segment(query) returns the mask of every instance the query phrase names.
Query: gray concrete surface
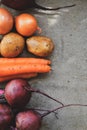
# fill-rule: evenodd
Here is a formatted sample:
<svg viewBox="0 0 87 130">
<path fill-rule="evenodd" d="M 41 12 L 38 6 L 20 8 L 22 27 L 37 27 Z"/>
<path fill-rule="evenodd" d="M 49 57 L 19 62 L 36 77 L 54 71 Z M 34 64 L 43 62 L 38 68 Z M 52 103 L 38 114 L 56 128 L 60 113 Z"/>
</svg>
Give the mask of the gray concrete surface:
<svg viewBox="0 0 87 130">
<path fill-rule="evenodd" d="M 54 51 L 50 57 L 48 57 L 52 62 L 52 70 L 49 74 L 43 75 L 40 76 L 29 81 L 32 86 L 36 88 L 38 88 L 66 104 L 73 103 L 87 104 L 87 1 L 85 0 L 49 0 L 49 2 L 46 0 L 37 0 L 41 3 L 42 3 L 54 6 L 54 4 L 59 6 L 63 6 L 68 5 L 75 3 L 77 5 L 76 6 L 72 8 L 62 9 L 55 12 L 49 12 L 51 11 L 44 12 L 35 10 L 31 10 L 29 9 L 22 12 L 28 12 L 36 16 L 37 19 L 39 24 L 42 29 L 42 35 L 48 36 L 52 38 L 54 42 L 55 46 L 55 47 Z M 87 107 L 68 107 L 70 108 L 65 108 L 58 111 L 58 119 L 56 119 L 55 115 L 51 114 L 43 119 L 42 126 L 40 130 L 87 130 Z M 32 107 L 48 109 L 52 109 L 60 105 L 57 103 L 42 96 L 37 94 L 33 95 L 33 96 L 30 102 L 29 106 Z M 14 15 L 21 13 L 21 12 L 16 11 L 8 8 Z M 24 56 L 30 56 L 26 51 L 21 55 Z"/>
</svg>

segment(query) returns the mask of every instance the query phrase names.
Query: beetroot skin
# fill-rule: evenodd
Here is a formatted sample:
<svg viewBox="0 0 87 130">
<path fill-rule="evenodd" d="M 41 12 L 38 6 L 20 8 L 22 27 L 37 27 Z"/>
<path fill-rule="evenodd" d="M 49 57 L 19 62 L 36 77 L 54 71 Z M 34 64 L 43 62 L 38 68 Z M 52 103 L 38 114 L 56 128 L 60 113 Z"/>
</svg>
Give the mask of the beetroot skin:
<svg viewBox="0 0 87 130">
<path fill-rule="evenodd" d="M 16 108 L 14 107 L 19 108 L 20 108 L 26 105 L 29 101 L 31 97 L 31 92 L 29 93 L 25 88 L 25 87 L 29 87 L 29 85 L 26 81 L 26 80 L 19 79 L 15 80 L 17 79 L 13 80 L 7 83 L 6 87 L 5 88 L 5 94 L 4 92 L 5 96 L 5 97 L 10 106 Z"/>
<path fill-rule="evenodd" d="M 16 128 L 19 130 L 39 130 L 41 125 L 41 118 L 40 114 L 35 111 L 31 110 L 25 110 L 27 111 L 20 112 L 17 114 L 16 119 Z"/>
<path fill-rule="evenodd" d="M 13 114 L 11 109 L 8 105 L 4 104 L 0 104 L 0 130 L 7 130 L 9 127 L 13 118 Z"/>
</svg>

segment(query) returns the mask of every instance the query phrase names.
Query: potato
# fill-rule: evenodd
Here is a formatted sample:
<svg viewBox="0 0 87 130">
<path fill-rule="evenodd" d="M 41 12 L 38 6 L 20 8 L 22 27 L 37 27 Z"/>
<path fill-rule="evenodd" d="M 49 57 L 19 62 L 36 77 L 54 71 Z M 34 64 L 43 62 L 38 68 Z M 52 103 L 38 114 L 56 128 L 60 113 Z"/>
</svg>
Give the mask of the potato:
<svg viewBox="0 0 87 130">
<path fill-rule="evenodd" d="M 27 38 L 26 42 L 27 46 L 27 50 L 33 54 L 37 56 L 43 57 L 47 56 L 51 54 L 54 48 L 54 44 L 52 40 L 50 38 L 43 36 L 33 36 L 29 38 Z"/>
<path fill-rule="evenodd" d="M 20 35 L 16 33 L 10 32 L 12 33 L 9 33 L 5 35 L 4 36 L 2 40 L 1 39 L 0 51 L 2 56 L 5 57 L 9 57 L 7 58 L 11 57 L 15 57 L 19 55 L 21 52 L 22 54 L 22 52 L 24 48 L 25 42 L 24 38 Z"/>
</svg>

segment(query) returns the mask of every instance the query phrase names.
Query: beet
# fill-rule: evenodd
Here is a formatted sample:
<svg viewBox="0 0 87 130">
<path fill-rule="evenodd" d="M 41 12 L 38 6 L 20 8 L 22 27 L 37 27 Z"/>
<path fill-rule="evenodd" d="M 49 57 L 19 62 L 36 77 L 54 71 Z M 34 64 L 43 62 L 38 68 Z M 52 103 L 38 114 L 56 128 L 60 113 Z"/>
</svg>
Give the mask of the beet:
<svg viewBox="0 0 87 130">
<path fill-rule="evenodd" d="M 5 93 L 4 94 L 6 99 L 10 106 L 16 108 L 14 107 L 19 108 L 20 106 L 20 108 L 26 105 L 29 101 L 31 97 L 31 92 L 29 92 L 23 87 L 27 87 L 30 88 L 29 84 L 27 84 L 29 83 L 25 81 L 27 80 L 15 79 L 17 80 L 13 80 L 9 82 L 8 82 L 5 88 Z"/>
<path fill-rule="evenodd" d="M 34 5 L 34 0 L 1 0 L 1 4 L 2 3 L 7 6 L 14 9 L 19 10 L 23 10 L 28 8 L 29 7 L 33 7 Z"/>
<path fill-rule="evenodd" d="M 41 123 L 43 118 L 51 113 L 63 108 L 70 107 L 75 107 L 73 106 L 81 107 L 82 106 L 87 107 L 87 105 L 81 104 L 70 104 L 62 106 L 56 108 L 52 110 L 50 110 L 42 114 L 41 114 L 34 110 L 27 110 L 19 112 L 16 116 L 16 121 L 15 119 L 16 125 L 16 129 L 19 130 L 39 130 L 41 126 Z"/>
<path fill-rule="evenodd" d="M 42 114 L 41 114 L 38 112 L 37 112 L 39 109 L 22 109 L 23 110 L 19 112 L 19 109 L 18 112 L 16 114 L 16 120 L 15 118 L 16 127 L 14 126 L 15 127 L 10 127 L 11 122 L 12 118 L 12 113 L 11 109 L 8 105 L 0 104 L 0 130 L 8 130 L 10 128 L 11 128 L 10 130 L 39 130 L 41 126 L 42 119 L 51 113 L 57 111 L 57 110 L 69 107 L 73 107 L 75 106 L 80 107 L 82 106 L 87 107 L 87 104 L 68 104 L 66 105 L 59 101 L 42 92 L 39 90 L 32 89 L 26 80 L 20 79 L 17 79 L 13 80 L 7 83 L 4 94 L 6 98 L 10 105 L 19 107 L 19 103 L 21 107 L 22 106 L 24 102 L 24 101 L 22 102 L 23 99 L 27 99 L 25 98 L 25 94 L 28 94 L 29 96 L 29 100 L 30 98 L 31 92 L 36 92 L 44 95 L 54 100 L 59 103 L 60 103 L 61 106 L 58 107 L 52 110 L 44 110 L 47 112 L 45 112 Z M 3 100 L 3 95 L 1 95 L 1 96 Z M 15 100 L 16 98 L 16 102 Z M 11 96 L 13 97 L 10 97 Z"/>
<path fill-rule="evenodd" d="M 35 111 L 31 110 L 25 110 L 27 111 L 20 112 L 17 114 L 16 119 L 16 128 L 19 130 L 39 130 L 39 129 L 41 125 L 41 118 L 40 114 Z"/>
<path fill-rule="evenodd" d="M 26 106 L 24 105 L 28 105 L 27 104 L 30 100 L 32 93 L 35 92 L 43 95 L 57 102 L 62 105 L 63 105 L 61 102 L 45 93 L 39 90 L 35 89 L 31 87 L 27 80 L 21 79 L 15 79 L 10 81 L 6 84 L 4 92 L 4 94 L 1 94 L 0 97 L 0 102 L 4 102 L 3 101 L 5 98 L 7 102 L 12 108 L 21 108 Z"/>
<path fill-rule="evenodd" d="M 24 10 L 30 8 L 35 8 L 45 10 L 58 10 L 62 8 L 67 8 L 75 6 L 75 4 L 69 5 L 70 6 L 56 7 L 44 7 L 42 4 L 42 6 L 37 4 L 35 0 L 1 0 L 1 3 L 11 8 L 18 10 Z"/>
<path fill-rule="evenodd" d="M 0 130 L 5 130 L 9 129 L 9 127 L 13 118 L 13 113 L 10 107 L 6 104 L 0 104 Z"/>
</svg>

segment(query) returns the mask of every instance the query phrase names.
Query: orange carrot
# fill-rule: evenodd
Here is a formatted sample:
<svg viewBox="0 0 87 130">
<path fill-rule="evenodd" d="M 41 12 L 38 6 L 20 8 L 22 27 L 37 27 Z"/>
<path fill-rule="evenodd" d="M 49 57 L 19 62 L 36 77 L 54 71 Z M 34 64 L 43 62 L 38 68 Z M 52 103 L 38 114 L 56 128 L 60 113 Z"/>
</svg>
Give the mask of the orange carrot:
<svg viewBox="0 0 87 130">
<path fill-rule="evenodd" d="M 24 73 L 26 74 L 21 74 L 8 76 L 0 77 L 0 82 L 8 81 L 9 80 L 18 78 L 29 79 L 33 77 L 35 77 L 39 74 L 35 73 Z"/>
<path fill-rule="evenodd" d="M 14 65 L 10 64 L 7 62 L 7 63 L 3 65 L 4 64 L 0 65 L 0 77 L 4 76 L 15 75 L 15 74 L 18 75 L 16 74 L 30 73 L 45 73 L 50 71 L 51 69 L 51 67 L 47 65 L 41 64 L 29 64 L 25 63 L 27 64 L 23 64 L 19 65 L 21 64 L 17 64 L 15 63 Z"/>
<path fill-rule="evenodd" d="M 0 58 L 0 65 L 3 64 L 26 64 L 24 63 L 31 64 L 51 64 L 51 61 L 46 59 L 38 58 L 25 58 L 21 57 L 23 58 Z"/>
</svg>

